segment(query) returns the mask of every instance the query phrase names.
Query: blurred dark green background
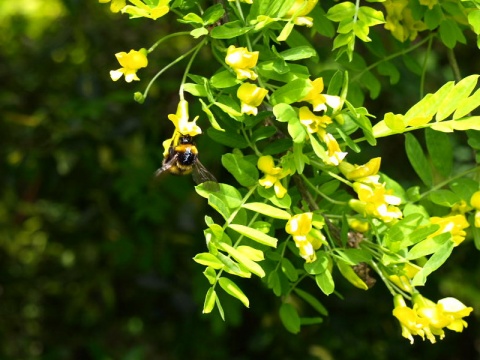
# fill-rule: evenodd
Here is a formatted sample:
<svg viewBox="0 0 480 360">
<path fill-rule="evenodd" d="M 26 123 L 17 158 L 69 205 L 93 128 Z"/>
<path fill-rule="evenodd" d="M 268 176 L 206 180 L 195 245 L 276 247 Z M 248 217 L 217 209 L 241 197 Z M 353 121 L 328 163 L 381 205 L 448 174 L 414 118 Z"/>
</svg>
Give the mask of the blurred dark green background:
<svg viewBox="0 0 480 360">
<path fill-rule="evenodd" d="M 468 317 L 469 328 L 460 335 L 449 331 L 445 339 L 434 346 L 417 339 L 413 346 L 400 336 L 400 328 L 391 314 L 393 302 L 380 282 L 368 293 L 353 288 L 338 278 L 337 287 L 346 299 L 324 296 L 312 287 L 331 314 L 322 325 L 305 328 L 300 335 L 291 335 L 281 326 L 277 313 L 279 302 L 258 279 L 238 282 L 250 299 L 251 309 L 243 309 L 238 300 L 222 297 L 228 321 L 224 323 L 217 314 L 201 315 L 207 282 L 202 274 L 203 268 L 192 261 L 192 256 L 205 250 L 203 216 L 208 210 L 205 201 L 194 193 L 192 178 L 166 176 L 157 181 L 151 176 L 162 160 L 162 141 L 170 136 L 173 129 L 166 116 L 175 111 L 183 65 L 171 69 L 157 81 L 144 105 L 133 102 L 133 91 L 142 91 L 153 74 L 191 46 L 186 39 L 171 41 L 149 57 L 149 67 L 139 73 L 142 83 L 111 82 L 108 71 L 119 67 L 113 54 L 152 45 L 158 38 L 178 27 L 171 16 L 158 21 L 134 20 L 109 12 L 107 5 L 91 0 L 19 0 L 0 1 L 0 359 L 334 359 L 479 359 L 480 333 L 475 315 Z M 480 269 L 477 252 L 470 241 L 455 249 L 452 260 L 430 279 L 424 294 L 435 300 L 450 295 L 480 309 Z M 408 184 L 416 181 L 403 153 L 403 138 L 382 142 L 366 156 L 383 154 L 382 170 Z M 367 102 L 370 112 L 401 111 L 418 100 L 418 77 L 390 89 L 383 100 Z M 220 154 L 225 150 L 204 136 L 198 141 L 203 163 L 221 180 L 230 181 L 220 164 Z M 433 90 L 452 77 L 440 47 L 430 66 L 436 70 L 428 77 Z M 460 55 L 466 75 L 480 69 L 470 60 L 479 54 L 475 47 L 460 46 Z M 211 56 L 204 51 L 192 72 L 210 77 Z M 459 164 L 471 162 L 471 156 L 464 145 L 465 137 L 454 136 Z M 322 37 L 319 51 L 328 57 L 331 44 Z"/>
</svg>

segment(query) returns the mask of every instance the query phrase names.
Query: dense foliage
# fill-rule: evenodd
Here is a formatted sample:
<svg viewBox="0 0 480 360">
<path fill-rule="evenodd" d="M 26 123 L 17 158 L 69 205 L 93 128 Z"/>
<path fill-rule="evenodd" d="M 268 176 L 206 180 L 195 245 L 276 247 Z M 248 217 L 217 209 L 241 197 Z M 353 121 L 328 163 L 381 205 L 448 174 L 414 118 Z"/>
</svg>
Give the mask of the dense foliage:
<svg viewBox="0 0 480 360">
<path fill-rule="evenodd" d="M 253 4 L 238 2 L 152 1 L 113 1 L 107 7 L 96 2 L 36 1 L 0 4 L 0 58 L 7 66 L 0 69 L 1 129 L 2 142 L 0 222 L 2 358 L 92 358 L 97 359 L 206 358 L 345 358 L 457 358 L 460 347 L 473 358 L 478 331 L 469 308 L 479 309 L 478 226 L 478 164 L 479 132 L 477 76 L 470 60 L 477 54 L 478 4 L 474 1 L 396 1 L 351 3 L 253 0 Z M 191 177 L 152 176 L 182 134 L 194 136 L 202 163 L 217 177 L 220 186 L 200 185 L 195 193 Z M 412 346 L 400 336 L 417 339 Z"/>
</svg>

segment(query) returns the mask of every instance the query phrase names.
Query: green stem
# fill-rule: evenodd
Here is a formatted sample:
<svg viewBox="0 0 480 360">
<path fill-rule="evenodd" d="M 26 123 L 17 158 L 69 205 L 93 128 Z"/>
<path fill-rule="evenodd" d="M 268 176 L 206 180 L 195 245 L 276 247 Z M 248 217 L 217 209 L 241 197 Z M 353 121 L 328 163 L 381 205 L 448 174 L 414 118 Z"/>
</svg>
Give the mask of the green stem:
<svg viewBox="0 0 480 360">
<path fill-rule="evenodd" d="M 478 166 L 464 171 L 452 177 L 441 182 L 434 186 L 433 187 L 422 194 L 420 194 L 418 198 L 415 202 L 419 201 L 423 198 L 428 195 L 432 192 L 442 188 L 443 187 L 458 178 L 460 178 L 468 174 L 476 171 L 480 171 L 480 166 Z"/>
<path fill-rule="evenodd" d="M 197 46 L 191 49 L 186 53 L 180 56 L 176 59 L 167 65 L 163 68 L 152 78 L 147 86 L 143 95 L 144 98 L 146 98 L 148 94 L 149 90 L 157 78 L 161 75 L 167 70 L 190 55 L 191 53 L 195 51 L 198 45 Z"/>
<path fill-rule="evenodd" d="M 179 95 L 181 100 L 184 100 L 184 90 L 183 88 L 186 81 L 187 76 L 189 72 L 193 62 L 197 55 L 200 50 L 207 41 L 208 39 L 207 37 L 203 37 L 205 38 L 193 49 L 195 49 L 189 61 L 188 62 L 183 75 L 179 91 Z"/>
<path fill-rule="evenodd" d="M 400 51 L 390 55 L 378 61 L 367 67 L 361 72 L 352 78 L 352 81 L 356 81 L 360 79 L 363 74 L 371 70 L 376 67 L 380 64 L 387 61 L 391 60 L 397 57 L 408 53 L 414 50 L 430 40 L 431 37 L 437 36 L 433 33 L 432 33 L 424 39 L 420 41 L 416 44 L 407 49 L 403 49 Z"/>
<path fill-rule="evenodd" d="M 423 66 L 420 82 L 420 99 L 424 98 L 425 82 L 426 71 L 429 55 L 430 54 L 433 41 L 433 37 L 430 37 L 429 40 L 427 48 L 427 50 L 424 61 Z"/>
<path fill-rule="evenodd" d="M 151 53 L 158 45 L 167 40 L 174 37 L 179 36 L 188 35 L 191 33 L 187 31 L 183 31 L 185 32 L 179 32 L 171 34 L 168 35 L 160 39 L 148 49 L 148 53 Z"/>
<path fill-rule="evenodd" d="M 314 186 L 308 179 L 304 174 L 299 174 L 302 179 L 307 185 L 310 189 L 323 198 L 330 202 L 334 204 L 341 205 L 347 205 L 347 203 L 345 202 L 336 200 L 331 198 L 323 193 Z"/>
</svg>

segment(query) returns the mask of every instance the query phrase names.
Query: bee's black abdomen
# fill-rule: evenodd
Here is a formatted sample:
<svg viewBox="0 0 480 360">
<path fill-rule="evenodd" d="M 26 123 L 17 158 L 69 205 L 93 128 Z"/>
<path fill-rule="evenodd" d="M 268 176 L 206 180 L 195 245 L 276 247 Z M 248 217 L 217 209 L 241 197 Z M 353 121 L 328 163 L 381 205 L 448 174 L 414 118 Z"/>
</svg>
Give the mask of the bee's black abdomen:
<svg viewBox="0 0 480 360">
<path fill-rule="evenodd" d="M 185 166 L 189 166 L 194 164 L 197 157 L 197 154 L 193 152 L 192 152 L 191 148 L 187 148 L 183 153 L 179 153 L 178 158 L 178 163 Z"/>
</svg>

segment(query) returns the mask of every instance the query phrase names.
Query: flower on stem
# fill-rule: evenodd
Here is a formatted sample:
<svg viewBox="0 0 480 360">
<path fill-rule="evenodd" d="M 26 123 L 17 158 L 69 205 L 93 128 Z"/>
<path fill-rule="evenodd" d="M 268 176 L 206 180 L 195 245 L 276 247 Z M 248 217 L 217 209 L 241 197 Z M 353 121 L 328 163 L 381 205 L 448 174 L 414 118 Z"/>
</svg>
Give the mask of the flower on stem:
<svg viewBox="0 0 480 360">
<path fill-rule="evenodd" d="M 468 325 L 463 319 L 463 317 L 468 316 L 474 309 L 470 307 L 467 307 L 457 299 L 449 297 L 440 300 L 435 304 L 430 300 L 417 293 L 413 295 L 412 300 L 414 305 L 413 308 L 421 318 L 427 321 L 430 331 L 431 336 L 427 338 L 433 343 L 435 342 L 434 334 L 443 339 L 445 335 L 443 329 L 446 328 L 458 332 L 462 332 Z"/>
<path fill-rule="evenodd" d="M 394 296 L 394 305 L 393 316 L 397 318 L 400 323 L 402 331 L 402 336 L 410 340 L 411 345 L 414 341 L 413 336 L 418 335 L 425 339 L 425 330 L 429 330 L 427 325 L 428 323 L 425 319 L 421 319 L 416 312 L 411 308 L 406 305 L 405 300 L 401 295 L 398 294 Z"/>
<path fill-rule="evenodd" d="M 319 249 L 325 240 L 325 238 L 318 229 L 314 229 L 312 226 L 313 218 L 313 212 L 308 212 L 306 213 L 298 214 L 291 217 L 287 223 L 285 229 L 286 232 L 292 235 L 296 245 L 299 249 L 301 257 L 305 259 L 307 263 L 314 262 L 316 258 L 315 250 Z"/>
<path fill-rule="evenodd" d="M 251 69 L 255 67 L 257 63 L 259 55 L 259 51 L 249 52 L 247 48 L 243 47 L 238 47 L 238 48 L 232 45 L 227 49 L 227 54 L 225 60 L 226 64 L 230 66 L 234 70 L 237 75 L 237 79 L 241 80 L 244 79 L 248 79 L 253 80 L 257 79 L 258 75 Z"/>
<path fill-rule="evenodd" d="M 385 190 L 385 184 L 373 183 L 375 184 L 366 184 L 355 182 L 352 187 L 358 195 L 358 199 L 351 199 L 349 202 L 350 207 L 364 216 L 370 215 L 386 222 L 390 222 L 403 216 L 401 210 L 396 205 L 401 204 L 401 199 L 398 197 L 393 195 L 393 190 Z"/>
<path fill-rule="evenodd" d="M 244 83 L 237 89 L 237 96 L 241 102 L 241 112 L 252 115 L 257 115 L 258 111 L 257 107 L 261 104 L 264 98 L 267 94 L 269 90 L 262 88 L 250 83 Z"/>
<path fill-rule="evenodd" d="M 285 15 L 285 18 L 292 18 L 295 24 L 297 25 L 311 27 L 313 26 L 313 19 L 310 17 L 306 17 L 313 9 L 318 2 L 318 0 L 296 0 L 293 5 L 288 11 Z"/>
<path fill-rule="evenodd" d="M 348 180 L 355 181 L 363 183 L 378 183 L 379 177 L 378 172 L 380 168 L 381 158 L 377 157 L 378 158 L 373 158 L 363 165 L 351 164 L 345 161 L 344 161 L 339 165 L 339 169 L 342 173 Z"/>
<path fill-rule="evenodd" d="M 338 166 L 346 156 L 349 153 L 345 152 L 342 152 L 338 143 L 332 134 L 328 133 L 325 133 L 321 139 L 324 141 L 327 146 L 327 151 L 328 159 L 327 157 L 326 162 L 329 166 L 330 165 Z"/>
<path fill-rule="evenodd" d="M 115 70 L 110 71 L 110 75 L 113 81 L 117 81 L 123 74 L 125 77 L 125 81 L 130 82 L 134 80 L 138 81 L 139 79 L 136 73 L 140 68 L 145 68 L 148 64 L 147 53 L 146 49 L 143 48 L 138 51 L 132 50 L 128 53 L 124 52 L 120 52 L 115 55 L 122 68 Z"/>
<path fill-rule="evenodd" d="M 140 0 L 129 0 L 133 5 L 128 5 L 124 7 L 121 11 L 128 14 L 132 17 L 143 17 L 150 18 L 155 20 L 163 16 L 168 13 L 170 9 L 168 5 L 171 0 L 159 0 L 157 5 L 147 5 L 144 1 Z"/>
<path fill-rule="evenodd" d="M 110 8 L 110 9 L 113 13 L 117 13 L 118 12 L 126 6 L 126 0 L 99 0 L 100 3 L 107 3 L 111 1 Z"/>
<path fill-rule="evenodd" d="M 412 293 L 413 289 L 411 283 L 411 279 L 419 272 L 420 268 L 416 265 L 414 265 L 409 262 L 404 263 L 403 267 L 399 269 L 397 274 L 389 275 L 388 277 L 391 282 L 398 286 L 402 290 L 407 292 Z"/>
<path fill-rule="evenodd" d="M 321 94 L 324 89 L 323 77 L 322 79 L 321 77 L 314 80 L 309 80 L 313 87 L 305 97 L 300 100 L 308 102 L 313 105 L 313 111 L 327 111 L 327 105 L 336 111 L 340 106 L 341 102 L 340 97 L 325 94 Z"/>
<path fill-rule="evenodd" d="M 279 167 L 275 167 L 274 161 L 272 156 L 268 155 L 266 156 L 262 156 L 258 159 L 257 166 L 265 175 L 262 179 L 259 180 L 259 184 L 267 189 L 273 186 L 275 193 L 278 198 L 283 198 L 287 192 L 285 188 L 282 184 L 280 180 L 288 175 L 290 173 Z"/>
<path fill-rule="evenodd" d="M 326 130 L 325 130 L 328 125 L 332 123 L 332 119 L 327 115 L 319 116 L 316 115 L 312 112 L 305 106 L 304 106 L 299 109 L 299 117 L 300 121 L 306 128 L 309 133 L 318 133 L 321 138 L 326 134 Z"/>
<path fill-rule="evenodd" d="M 176 114 L 169 114 L 168 117 L 174 124 L 177 132 L 183 135 L 189 135 L 193 137 L 202 133 L 201 129 L 196 123 L 198 116 L 191 121 L 189 121 L 188 104 L 187 100 L 180 100 L 178 104 Z"/>
<path fill-rule="evenodd" d="M 428 238 L 432 238 L 438 235 L 443 233 L 450 232 L 452 236 L 452 240 L 455 244 L 456 247 L 465 240 L 466 233 L 464 229 L 469 227 L 469 224 L 464 214 L 459 214 L 457 215 L 452 215 L 444 217 L 431 217 L 430 220 L 431 223 L 440 225 L 440 227 L 437 231 L 432 234 L 428 235 Z"/>
<path fill-rule="evenodd" d="M 477 209 L 476 210 L 474 218 L 474 226 L 478 228 L 480 228 L 480 191 L 476 191 L 472 196 L 470 200 L 470 204 L 473 208 Z"/>
</svg>

